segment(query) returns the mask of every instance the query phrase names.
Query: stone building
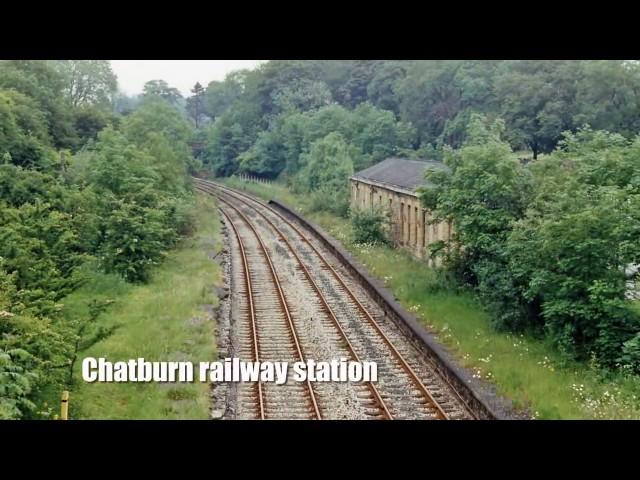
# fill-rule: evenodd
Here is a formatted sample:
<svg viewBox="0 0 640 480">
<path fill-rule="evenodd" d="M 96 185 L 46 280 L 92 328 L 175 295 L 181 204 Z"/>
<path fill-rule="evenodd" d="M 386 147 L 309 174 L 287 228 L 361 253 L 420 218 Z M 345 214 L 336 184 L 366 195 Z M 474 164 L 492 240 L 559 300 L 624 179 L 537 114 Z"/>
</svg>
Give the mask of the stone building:
<svg viewBox="0 0 640 480">
<path fill-rule="evenodd" d="M 448 169 L 445 165 L 439 162 L 406 160 L 397 158 L 390 158 L 354 174 L 351 178 L 351 209 L 368 209 L 379 208 L 388 213 L 390 220 L 391 237 L 396 245 L 409 251 L 418 258 L 428 258 L 427 246 L 441 240 L 447 241 L 451 236 L 452 230 L 451 224 L 447 222 L 428 224 L 432 217 L 431 212 L 423 208 L 415 191 L 419 186 L 428 185 L 424 177 L 426 168 Z"/>
</svg>

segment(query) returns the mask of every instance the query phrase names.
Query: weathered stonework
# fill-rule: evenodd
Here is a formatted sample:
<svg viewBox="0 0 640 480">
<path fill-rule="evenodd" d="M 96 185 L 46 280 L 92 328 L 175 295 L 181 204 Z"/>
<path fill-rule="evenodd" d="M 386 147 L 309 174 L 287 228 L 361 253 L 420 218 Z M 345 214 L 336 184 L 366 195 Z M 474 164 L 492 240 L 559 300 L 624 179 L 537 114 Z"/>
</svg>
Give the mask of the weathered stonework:
<svg viewBox="0 0 640 480">
<path fill-rule="evenodd" d="M 395 245 L 408 251 L 417 257 L 427 259 L 430 265 L 434 261 L 428 258 L 428 246 L 436 242 L 450 240 L 453 228 L 449 222 L 442 222 L 431 224 L 432 216 L 431 212 L 422 206 L 419 199 L 414 191 L 376 183 L 373 181 L 351 178 L 351 209 L 381 209 L 389 215 L 390 223 L 390 235 Z"/>
</svg>

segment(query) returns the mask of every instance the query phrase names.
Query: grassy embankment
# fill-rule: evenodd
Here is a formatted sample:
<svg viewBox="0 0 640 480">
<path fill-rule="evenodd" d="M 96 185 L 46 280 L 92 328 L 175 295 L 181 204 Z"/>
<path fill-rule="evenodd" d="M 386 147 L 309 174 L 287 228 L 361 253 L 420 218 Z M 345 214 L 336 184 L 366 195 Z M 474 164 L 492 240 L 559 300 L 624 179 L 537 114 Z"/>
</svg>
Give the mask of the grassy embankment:
<svg viewBox="0 0 640 480">
<path fill-rule="evenodd" d="M 532 336 L 496 332 L 491 326 L 489 316 L 470 292 L 451 292 L 429 287 L 438 281 L 433 270 L 403 252 L 386 247 L 355 244 L 351 238 L 351 227 L 349 221 L 323 212 L 311 212 L 306 198 L 293 194 L 281 185 L 248 183 L 235 179 L 227 179 L 226 184 L 247 190 L 265 199 L 276 198 L 295 208 L 338 240 L 361 261 L 371 273 L 384 280 L 405 308 L 414 313 L 452 352 L 464 366 L 472 369 L 477 376 L 495 384 L 499 393 L 513 400 L 515 407 L 527 407 L 533 417 L 545 419 L 618 418 L 640 418 L 640 378 L 618 374 L 605 374 L 593 365 L 580 364 L 563 359 L 550 344 Z"/>
<path fill-rule="evenodd" d="M 207 312 L 218 301 L 211 288 L 222 280 L 219 264 L 209 259 L 222 248 L 217 211 L 212 199 L 198 197 L 196 204 L 196 232 L 181 242 L 155 270 L 149 283 L 142 285 L 127 284 L 115 275 L 96 274 L 89 283 L 64 300 L 66 315 L 88 315 L 88 305 L 93 300 L 114 299 L 114 304 L 96 318 L 97 325 L 106 329 L 116 327 L 111 335 L 78 354 L 74 372 L 74 387 L 71 392 L 70 407 L 70 418 L 107 419 L 207 419 L 210 401 L 208 384 L 198 382 L 169 384 L 147 383 L 86 383 L 82 380 L 81 363 L 84 357 L 104 357 L 110 361 L 125 361 L 142 357 L 150 361 L 194 361 L 196 379 L 198 362 L 215 360 L 214 323 Z"/>
</svg>

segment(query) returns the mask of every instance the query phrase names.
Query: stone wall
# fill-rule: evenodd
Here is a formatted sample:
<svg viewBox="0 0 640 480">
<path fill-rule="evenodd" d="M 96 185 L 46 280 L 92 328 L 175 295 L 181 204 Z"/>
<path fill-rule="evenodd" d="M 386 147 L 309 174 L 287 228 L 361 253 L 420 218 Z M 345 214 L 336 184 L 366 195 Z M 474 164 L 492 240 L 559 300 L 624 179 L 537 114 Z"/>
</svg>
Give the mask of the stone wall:
<svg viewBox="0 0 640 480">
<path fill-rule="evenodd" d="M 431 244 L 441 240 L 446 241 L 452 236 L 452 225 L 446 221 L 435 224 L 427 224 L 431 219 L 431 212 L 423 208 L 417 196 L 413 193 L 397 191 L 356 180 L 351 180 L 351 209 L 368 209 L 379 208 L 388 213 L 391 221 L 390 233 L 395 245 L 408 251 L 419 258 L 427 258 L 427 247 Z M 428 259 L 430 265 L 432 260 Z"/>
</svg>

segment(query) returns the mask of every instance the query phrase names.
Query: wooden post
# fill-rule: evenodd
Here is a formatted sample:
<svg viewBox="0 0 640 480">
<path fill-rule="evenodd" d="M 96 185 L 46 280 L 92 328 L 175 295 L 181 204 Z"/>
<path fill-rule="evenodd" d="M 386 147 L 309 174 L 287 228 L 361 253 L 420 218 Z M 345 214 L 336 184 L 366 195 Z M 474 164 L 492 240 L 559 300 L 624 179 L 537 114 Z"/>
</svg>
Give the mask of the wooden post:
<svg viewBox="0 0 640 480">
<path fill-rule="evenodd" d="M 68 410 L 69 392 L 67 391 L 63 391 L 62 393 L 61 406 L 61 415 L 60 419 L 63 420 L 68 420 Z"/>
</svg>

